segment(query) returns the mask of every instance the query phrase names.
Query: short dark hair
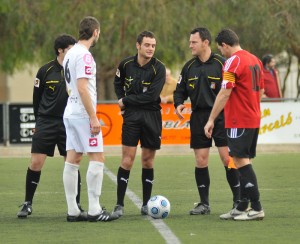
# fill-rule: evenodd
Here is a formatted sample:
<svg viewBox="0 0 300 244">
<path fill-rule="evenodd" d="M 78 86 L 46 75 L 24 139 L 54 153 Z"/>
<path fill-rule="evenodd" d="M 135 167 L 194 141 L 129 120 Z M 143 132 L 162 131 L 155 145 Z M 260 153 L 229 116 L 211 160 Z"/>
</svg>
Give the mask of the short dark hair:
<svg viewBox="0 0 300 244">
<path fill-rule="evenodd" d="M 266 66 L 266 64 L 269 64 L 273 58 L 274 58 L 272 54 L 267 54 L 263 56 L 262 59 L 263 66 Z"/>
<path fill-rule="evenodd" d="M 100 30 L 100 24 L 98 20 L 94 17 L 90 16 L 88 16 L 81 20 L 79 27 L 79 40 L 89 40 L 92 36 L 94 32 L 96 29 Z"/>
<path fill-rule="evenodd" d="M 222 29 L 217 35 L 215 39 L 215 40 L 219 46 L 221 46 L 223 42 L 224 43 L 232 47 L 233 46 L 239 45 L 239 38 L 238 36 L 233 30 L 229 29 Z"/>
<path fill-rule="evenodd" d="M 76 43 L 76 39 L 72 36 L 67 34 L 61 34 L 55 39 L 54 44 L 54 49 L 57 56 L 59 55 L 58 49 L 64 49 L 70 46 L 70 45 L 74 45 Z"/>
<path fill-rule="evenodd" d="M 155 36 L 153 32 L 149 31 L 144 31 L 140 33 L 137 37 L 136 42 L 137 42 L 141 45 L 142 42 L 144 37 L 153 38 L 155 39 Z"/>
<path fill-rule="evenodd" d="M 190 32 L 190 34 L 194 34 L 198 32 L 200 37 L 202 41 L 208 40 L 210 45 L 211 43 L 211 35 L 208 29 L 203 27 L 198 27 L 194 29 Z"/>
</svg>

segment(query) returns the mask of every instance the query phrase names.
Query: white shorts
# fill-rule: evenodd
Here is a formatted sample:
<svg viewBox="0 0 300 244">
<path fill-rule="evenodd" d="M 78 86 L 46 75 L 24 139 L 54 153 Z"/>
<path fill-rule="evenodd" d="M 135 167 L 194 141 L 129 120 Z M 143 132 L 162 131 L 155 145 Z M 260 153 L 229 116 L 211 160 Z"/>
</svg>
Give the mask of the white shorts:
<svg viewBox="0 0 300 244">
<path fill-rule="evenodd" d="M 88 118 L 72 119 L 68 118 L 64 118 L 64 123 L 66 130 L 66 151 L 70 150 L 74 150 L 78 153 L 99 152 L 103 152 L 103 142 L 102 131 L 97 135 L 95 136 L 91 135 L 90 126 L 90 122 Z"/>
</svg>

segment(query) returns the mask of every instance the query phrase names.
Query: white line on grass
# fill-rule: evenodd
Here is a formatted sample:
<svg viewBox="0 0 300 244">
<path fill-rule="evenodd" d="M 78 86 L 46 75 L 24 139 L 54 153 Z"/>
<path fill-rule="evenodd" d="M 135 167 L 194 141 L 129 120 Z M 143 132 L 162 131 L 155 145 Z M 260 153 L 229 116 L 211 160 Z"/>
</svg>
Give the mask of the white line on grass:
<svg viewBox="0 0 300 244">
<path fill-rule="evenodd" d="M 178 244 L 182 243 L 180 241 L 167 225 L 165 224 L 163 220 L 159 219 L 154 219 L 149 216 L 147 216 L 147 218 L 151 223 L 159 232 L 164 239 L 165 239 L 166 243 L 171 244 Z M 128 188 L 127 187 L 126 194 L 135 205 L 139 208 L 142 206 L 142 202 L 140 198 L 132 191 Z M 116 185 L 117 183 L 117 178 L 106 166 L 105 168 L 105 173 Z"/>
</svg>

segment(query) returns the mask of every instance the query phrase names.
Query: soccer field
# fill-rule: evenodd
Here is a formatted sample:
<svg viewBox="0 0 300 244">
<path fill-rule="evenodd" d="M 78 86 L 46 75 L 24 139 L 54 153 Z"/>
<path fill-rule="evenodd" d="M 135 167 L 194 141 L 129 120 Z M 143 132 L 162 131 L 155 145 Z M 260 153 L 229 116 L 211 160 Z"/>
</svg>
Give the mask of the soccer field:
<svg viewBox="0 0 300 244">
<path fill-rule="evenodd" d="M 125 215 L 116 221 L 105 223 L 100 222 L 94 223 L 85 222 L 73 223 L 66 222 L 66 205 L 62 181 L 63 161 L 60 157 L 48 158 L 41 175 L 41 180 L 33 202 L 33 214 L 26 219 L 17 219 L 16 214 L 24 199 L 25 175 L 30 158 L 0 158 L 0 204 L 2 208 L 0 217 L 1 243 L 166 243 L 298 243 L 300 238 L 300 212 L 299 208 L 300 196 L 299 178 L 300 158 L 300 153 L 259 154 L 253 163 L 257 176 L 260 189 L 262 203 L 266 216 L 263 221 L 238 222 L 220 220 L 219 215 L 228 211 L 232 205 L 232 196 L 226 180 L 224 168 L 216 154 L 211 154 L 209 167 L 211 182 L 210 194 L 211 214 L 206 216 L 191 216 L 187 213 L 193 207 L 193 203 L 199 201 L 194 178 L 194 156 L 157 156 L 155 163 L 155 181 L 152 193 L 166 196 L 171 202 L 171 212 L 169 217 L 163 221 L 140 215 L 140 210 L 137 206 L 142 196 L 140 158 L 137 157 L 131 173 L 128 187 L 130 191 L 125 200 Z M 119 164 L 120 158 L 114 156 L 106 157 L 107 172 L 104 179 L 101 200 L 101 205 L 111 211 L 116 203 L 116 186 L 114 180 Z M 88 206 L 87 199 L 85 176 L 87 165 L 87 158 L 85 157 L 81 167 L 82 183 L 82 204 L 85 210 Z"/>
</svg>

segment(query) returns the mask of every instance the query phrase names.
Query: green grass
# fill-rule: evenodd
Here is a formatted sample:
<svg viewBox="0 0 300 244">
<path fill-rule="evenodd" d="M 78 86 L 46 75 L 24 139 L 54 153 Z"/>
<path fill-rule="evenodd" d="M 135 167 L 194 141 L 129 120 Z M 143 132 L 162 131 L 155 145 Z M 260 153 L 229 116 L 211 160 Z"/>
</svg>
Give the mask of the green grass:
<svg viewBox="0 0 300 244">
<path fill-rule="evenodd" d="M 300 212 L 299 208 L 300 196 L 299 177 L 300 169 L 300 154 L 259 154 L 253 163 L 257 176 L 261 195 L 261 199 L 266 215 L 263 221 L 242 222 L 228 221 L 221 221 L 218 216 L 230 209 L 232 196 L 225 178 L 225 172 L 217 155 L 211 155 L 209 168 L 211 181 L 210 200 L 212 211 L 211 215 L 205 216 L 188 216 L 188 211 L 193 207 L 193 203 L 199 201 L 194 179 L 194 156 L 158 156 L 155 162 L 155 179 L 153 194 L 160 194 L 165 196 L 171 201 L 171 214 L 164 222 L 178 238 L 183 243 L 295 243 L 299 241 Z M 0 158 L 0 204 L 1 208 L 0 221 L 0 243 L 7 243 L 166 243 L 162 237 L 148 219 L 140 215 L 140 210 L 126 196 L 125 203 L 125 215 L 117 221 L 106 223 L 66 223 L 66 205 L 62 181 L 63 163 L 62 158 L 48 158 L 42 172 L 41 181 L 36 193 L 33 204 L 33 214 L 26 219 L 17 219 L 16 214 L 19 209 L 18 205 L 24 200 L 25 176 L 29 160 L 28 158 Z M 105 175 L 100 203 L 109 210 L 113 209 L 116 199 L 116 185 Z M 133 192 L 141 198 L 141 173 L 140 158 L 137 157 L 130 176 L 129 187 Z M 87 165 L 87 159 L 85 157 L 81 167 L 82 179 L 82 205 L 86 210 L 88 205 L 87 200 L 85 177 Z M 115 174 L 119 166 L 120 157 L 106 157 L 106 166 Z"/>
</svg>

